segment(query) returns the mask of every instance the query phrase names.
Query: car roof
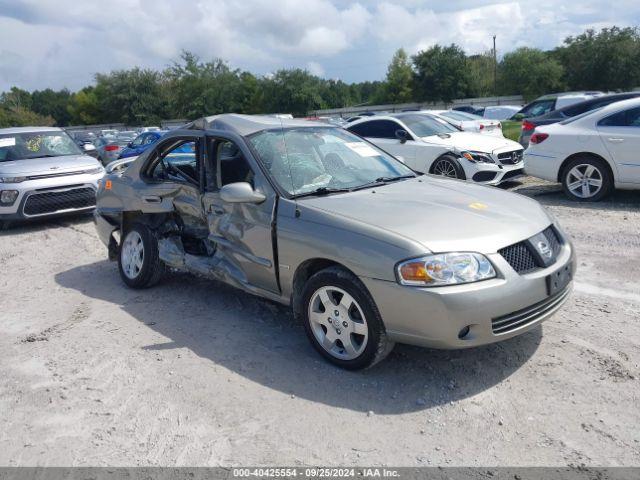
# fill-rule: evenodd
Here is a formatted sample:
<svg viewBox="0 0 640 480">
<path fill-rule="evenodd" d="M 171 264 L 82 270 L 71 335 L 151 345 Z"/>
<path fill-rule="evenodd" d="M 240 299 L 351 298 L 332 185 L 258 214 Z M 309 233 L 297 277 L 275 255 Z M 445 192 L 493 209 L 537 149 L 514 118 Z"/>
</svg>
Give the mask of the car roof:
<svg viewBox="0 0 640 480">
<path fill-rule="evenodd" d="M 61 128 L 55 127 L 14 127 L 8 128 L 0 129 L 0 134 L 13 134 L 26 133 L 49 132 L 54 131 L 58 132 L 63 131 Z"/>
<path fill-rule="evenodd" d="M 602 95 L 605 93 L 601 91 L 572 91 L 568 92 L 564 92 L 547 94 L 537 98 L 533 101 L 552 99 L 561 97 L 582 96 L 591 96 Z"/>
<path fill-rule="evenodd" d="M 629 108 L 640 107 L 640 98 L 630 98 L 632 99 L 623 100 L 616 102 L 610 104 L 599 109 L 594 110 L 587 112 L 581 116 L 573 117 L 565 120 L 568 122 L 580 117 L 579 120 L 582 121 L 583 119 L 592 118 L 592 116 L 601 116 L 603 117 L 616 112 Z"/>
<path fill-rule="evenodd" d="M 398 114 L 380 115 L 363 117 L 350 123 L 344 127 L 348 129 L 355 125 L 367 123 L 375 121 L 386 120 L 391 120 L 396 121 L 401 120 L 400 115 L 407 115 L 414 114 L 412 115 L 420 114 L 420 112 L 399 112 Z"/>
<path fill-rule="evenodd" d="M 186 129 L 210 130 L 220 130 L 233 132 L 241 136 L 246 136 L 260 131 L 278 128 L 301 127 L 333 127 L 326 123 L 295 119 L 280 118 L 271 116 L 261 115 L 223 114 L 200 118 L 185 126 Z"/>
</svg>

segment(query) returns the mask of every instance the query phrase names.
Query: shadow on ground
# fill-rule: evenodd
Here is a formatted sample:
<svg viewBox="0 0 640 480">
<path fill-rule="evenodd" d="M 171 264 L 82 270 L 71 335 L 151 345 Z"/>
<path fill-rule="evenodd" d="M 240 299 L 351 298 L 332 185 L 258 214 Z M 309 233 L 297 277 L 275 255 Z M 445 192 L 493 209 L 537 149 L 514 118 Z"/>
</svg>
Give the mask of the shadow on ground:
<svg viewBox="0 0 640 480">
<path fill-rule="evenodd" d="M 538 201 L 544 205 L 569 207 L 578 209 L 608 211 L 627 211 L 640 209 L 640 191 L 635 190 L 617 190 L 603 200 L 598 202 L 581 202 L 572 200 L 566 197 L 560 184 L 545 183 L 543 184 L 520 184 L 513 182 L 510 184 L 500 186 L 516 193 L 525 195 Z"/>
<path fill-rule="evenodd" d="M 92 222 L 92 213 L 87 214 L 77 214 L 65 216 L 34 219 L 8 222 L 5 224 L 0 224 L 0 237 L 24 235 L 48 230 L 61 227 L 71 227 Z"/>
<path fill-rule="evenodd" d="M 77 290 L 90 297 L 117 305 L 126 313 L 170 340 L 166 343 L 147 345 L 141 348 L 158 351 L 187 348 L 199 356 L 269 388 L 312 401 L 357 411 L 396 414 L 430 408 L 480 393 L 502 381 L 519 369 L 535 352 L 541 342 L 542 328 L 498 344 L 468 350 L 442 351 L 399 345 L 385 361 L 368 370 L 357 372 L 343 371 L 325 362 L 312 348 L 305 335 L 304 328 L 293 320 L 288 308 L 271 303 L 220 283 L 199 279 L 187 274 L 171 274 L 159 285 L 151 289 L 138 291 L 126 289 L 118 276 L 116 265 L 105 260 L 59 273 L 55 280 L 63 287 Z"/>
</svg>

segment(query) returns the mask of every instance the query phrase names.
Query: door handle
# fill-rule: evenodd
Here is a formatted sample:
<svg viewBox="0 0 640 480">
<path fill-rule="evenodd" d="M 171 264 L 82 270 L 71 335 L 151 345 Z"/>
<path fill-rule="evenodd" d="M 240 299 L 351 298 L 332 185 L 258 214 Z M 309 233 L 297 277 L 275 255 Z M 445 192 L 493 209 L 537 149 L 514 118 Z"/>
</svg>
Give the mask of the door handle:
<svg viewBox="0 0 640 480">
<path fill-rule="evenodd" d="M 610 137 L 606 139 L 609 140 L 607 141 L 614 143 L 620 143 L 624 141 L 624 139 L 623 138 L 615 137 Z"/>
<path fill-rule="evenodd" d="M 214 214 L 217 215 L 223 215 L 225 212 L 223 208 L 218 206 L 210 205 L 209 208 L 209 212 Z"/>
<path fill-rule="evenodd" d="M 143 196 L 142 199 L 145 203 L 154 204 L 162 203 L 161 202 L 162 200 L 160 196 L 150 195 L 148 196 Z"/>
</svg>

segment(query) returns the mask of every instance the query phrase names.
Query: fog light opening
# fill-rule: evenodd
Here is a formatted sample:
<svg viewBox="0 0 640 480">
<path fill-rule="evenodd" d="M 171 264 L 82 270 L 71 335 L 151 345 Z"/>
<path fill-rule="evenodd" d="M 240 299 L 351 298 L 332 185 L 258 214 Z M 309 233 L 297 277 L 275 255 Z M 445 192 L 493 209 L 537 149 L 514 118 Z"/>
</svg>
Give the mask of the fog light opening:
<svg viewBox="0 0 640 480">
<path fill-rule="evenodd" d="M 464 340 L 470 332 L 470 326 L 466 326 L 460 330 L 458 334 L 458 338 L 461 340 Z"/>
</svg>

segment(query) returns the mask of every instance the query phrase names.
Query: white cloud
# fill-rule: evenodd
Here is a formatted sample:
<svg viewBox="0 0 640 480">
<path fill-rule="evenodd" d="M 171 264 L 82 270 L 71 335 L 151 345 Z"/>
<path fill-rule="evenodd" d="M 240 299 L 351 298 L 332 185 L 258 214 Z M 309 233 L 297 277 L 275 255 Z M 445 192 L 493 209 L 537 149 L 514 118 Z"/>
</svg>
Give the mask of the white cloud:
<svg viewBox="0 0 640 480">
<path fill-rule="evenodd" d="M 311 61 L 307 63 L 306 68 L 310 73 L 317 76 L 324 77 L 325 75 L 325 69 L 317 62 Z"/>
<path fill-rule="evenodd" d="M 242 0 L 196 0 L 186 3 L 180 0 L 55 0 L 0 0 L 0 91 L 14 84 L 28 89 L 66 86 L 77 89 L 91 82 L 94 73 L 135 66 L 162 68 L 176 59 L 182 50 L 190 50 L 205 59 L 224 58 L 232 65 L 263 74 L 284 67 L 300 67 L 347 80 L 377 79 L 382 77 L 394 49 L 404 46 L 412 53 L 435 44 L 458 43 L 470 54 L 491 49 L 493 33 L 497 35 L 499 55 L 522 45 L 544 48 L 556 47 L 566 36 L 578 34 L 589 26 L 632 25 L 640 24 L 640 4 L 637 0 L 562 2 L 555 0 L 538 0 L 534 9 L 528 0 L 451 0 L 444 2 L 421 0 L 360 0 L 353 2 L 338 0 Z"/>
</svg>

